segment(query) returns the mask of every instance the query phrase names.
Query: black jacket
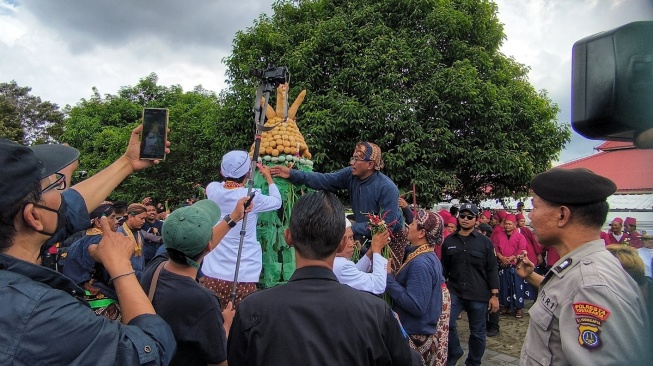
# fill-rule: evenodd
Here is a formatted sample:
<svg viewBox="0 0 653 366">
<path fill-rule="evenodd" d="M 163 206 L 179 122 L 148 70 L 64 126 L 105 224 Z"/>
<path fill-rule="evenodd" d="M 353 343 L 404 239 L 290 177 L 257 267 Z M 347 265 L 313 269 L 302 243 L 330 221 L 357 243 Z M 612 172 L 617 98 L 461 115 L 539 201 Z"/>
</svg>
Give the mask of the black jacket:
<svg viewBox="0 0 653 366">
<path fill-rule="evenodd" d="M 490 300 L 491 294 L 491 289 L 499 289 L 498 269 L 495 250 L 491 240 L 475 230 L 468 236 L 463 236 L 457 233 L 448 236 L 444 241 L 442 247 L 442 256 L 443 274 L 447 281 L 448 290 L 460 298 L 468 300 L 486 302 Z"/>
<path fill-rule="evenodd" d="M 389 306 L 380 298 L 339 283 L 331 270 L 321 267 L 304 267 L 296 270 L 288 283 L 277 287 L 252 293 L 239 304 L 228 338 L 228 364 L 236 365 L 411 365 L 411 352 L 407 337 L 402 335 L 402 331 Z"/>
</svg>

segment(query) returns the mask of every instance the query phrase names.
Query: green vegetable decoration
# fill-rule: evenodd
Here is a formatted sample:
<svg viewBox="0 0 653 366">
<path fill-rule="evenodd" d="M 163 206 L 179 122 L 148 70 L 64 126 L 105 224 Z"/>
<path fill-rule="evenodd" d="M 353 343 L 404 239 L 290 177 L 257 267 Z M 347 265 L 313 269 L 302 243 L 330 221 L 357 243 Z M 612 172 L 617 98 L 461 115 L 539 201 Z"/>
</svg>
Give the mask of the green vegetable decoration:
<svg viewBox="0 0 653 366">
<path fill-rule="evenodd" d="M 368 227 L 370 230 L 372 237 L 380 233 L 382 233 L 388 230 L 388 226 L 394 225 L 397 221 L 397 220 L 387 223 L 385 222 L 385 218 L 390 211 L 386 211 L 383 216 L 375 215 L 371 213 L 365 213 L 365 215 L 368 219 Z M 386 245 L 383 249 L 382 254 L 384 258 L 390 261 L 391 253 L 390 245 Z M 383 299 L 392 307 L 392 301 L 390 297 L 384 292 Z M 393 237 L 392 231 L 388 231 L 391 238 Z M 385 211 L 382 208 L 380 211 L 381 212 Z M 391 265 L 389 261 L 387 265 Z"/>
<path fill-rule="evenodd" d="M 263 256 L 263 267 L 260 284 L 264 288 L 268 288 L 287 282 L 294 272 L 296 267 L 294 249 L 288 246 L 284 238 L 284 231 L 288 226 L 292 209 L 297 198 L 309 190 L 306 186 L 295 186 L 289 180 L 276 177 L 274 181 L 280 192 L 283 201 L 282 206 L 279 210 L 259 214 L 257 228 L 257 238 L 262 246 Z M 261 144 L 259 162 L 269 166 L 280 165 L 285 165 L 295 169 L 309 172 L 313 170 L 312 156 L 297 125 L 295 116 L 306 94 L 305 89 L 301 92 L 288 111 L 288 118 L 284 119 L 285 109 L 288 98 L 288 84 L 281 84 L 277 89 L 276 111 L 268 104 L 266 112 L 267 119 L 261 138 Z M 269 194 L 267 182 L 263 176 L 257 171 L 254 177 L 254 187 L 261 189 L 263 194 Z M 253 156 L 253 144 L 249 155 Z"/>
</svg>

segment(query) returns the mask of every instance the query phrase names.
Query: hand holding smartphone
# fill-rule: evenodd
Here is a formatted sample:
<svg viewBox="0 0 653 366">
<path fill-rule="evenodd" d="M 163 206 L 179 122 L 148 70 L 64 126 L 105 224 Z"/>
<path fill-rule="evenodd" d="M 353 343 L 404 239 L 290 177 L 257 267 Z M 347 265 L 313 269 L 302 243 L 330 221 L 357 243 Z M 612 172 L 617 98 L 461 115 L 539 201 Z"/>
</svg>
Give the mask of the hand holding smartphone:
<svg viewBox="0 0 653 366">
<path fill-rule="evenodd" d="M 168 109 L 162 108 L 144 108 L 142 120 L 143 126 L 143 131 L 141 136 L 140 159 L 151 160 L 165 160 L 165 146 L 167 139 L 168 122 L 169 116 Z"/>
</svg>

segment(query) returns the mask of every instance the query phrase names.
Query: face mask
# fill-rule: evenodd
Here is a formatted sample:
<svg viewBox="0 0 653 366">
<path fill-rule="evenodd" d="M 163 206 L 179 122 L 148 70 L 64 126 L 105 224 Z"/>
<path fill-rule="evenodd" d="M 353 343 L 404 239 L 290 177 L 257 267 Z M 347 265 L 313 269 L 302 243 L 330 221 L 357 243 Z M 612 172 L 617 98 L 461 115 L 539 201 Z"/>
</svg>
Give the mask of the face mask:
<svg viewBox="0 0 653 366">
<path fill-rule="evenodd" d="M 62 197 L 60 206 L 58 210 L 55 210 L 49 207 L 34 203 L 33 205 L 35 206 L 51 212 L 55 212 L 57 215 L 57 225 L 55 231 L 51 233 L 44 231 L 36 231 L 42 234 L 50 236 L 50 238 L 43 244 L 41 248 L 41 252 L 44 252 L 59 241 L 57 235 L 60 231 L 65 229 L 67 223 L 66 216 L 66 202 Z"/>
</svg>

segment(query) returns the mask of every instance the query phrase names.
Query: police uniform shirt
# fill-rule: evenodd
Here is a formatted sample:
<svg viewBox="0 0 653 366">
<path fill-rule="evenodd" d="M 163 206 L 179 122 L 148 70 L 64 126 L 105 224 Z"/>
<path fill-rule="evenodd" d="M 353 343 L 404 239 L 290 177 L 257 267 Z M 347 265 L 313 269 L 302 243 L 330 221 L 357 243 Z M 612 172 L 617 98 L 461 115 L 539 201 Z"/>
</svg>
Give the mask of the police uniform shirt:
<svg viewBox="0 0 653 366">
<path fill-rule="evenodd" d="M 605 249 L 604 241 L 599 239 L 587 243 L 569 253 L 557 262 L 542 282 L 537 300 L 529 311 L 530 321 L 525 341 L 522 348 L 520 364 L 525 365 L 640 365 L 650 362 L 647 354 L 652 347 L 646 309 L 637 284 L 622 268 L 617 259 Z"/>
</svg>

